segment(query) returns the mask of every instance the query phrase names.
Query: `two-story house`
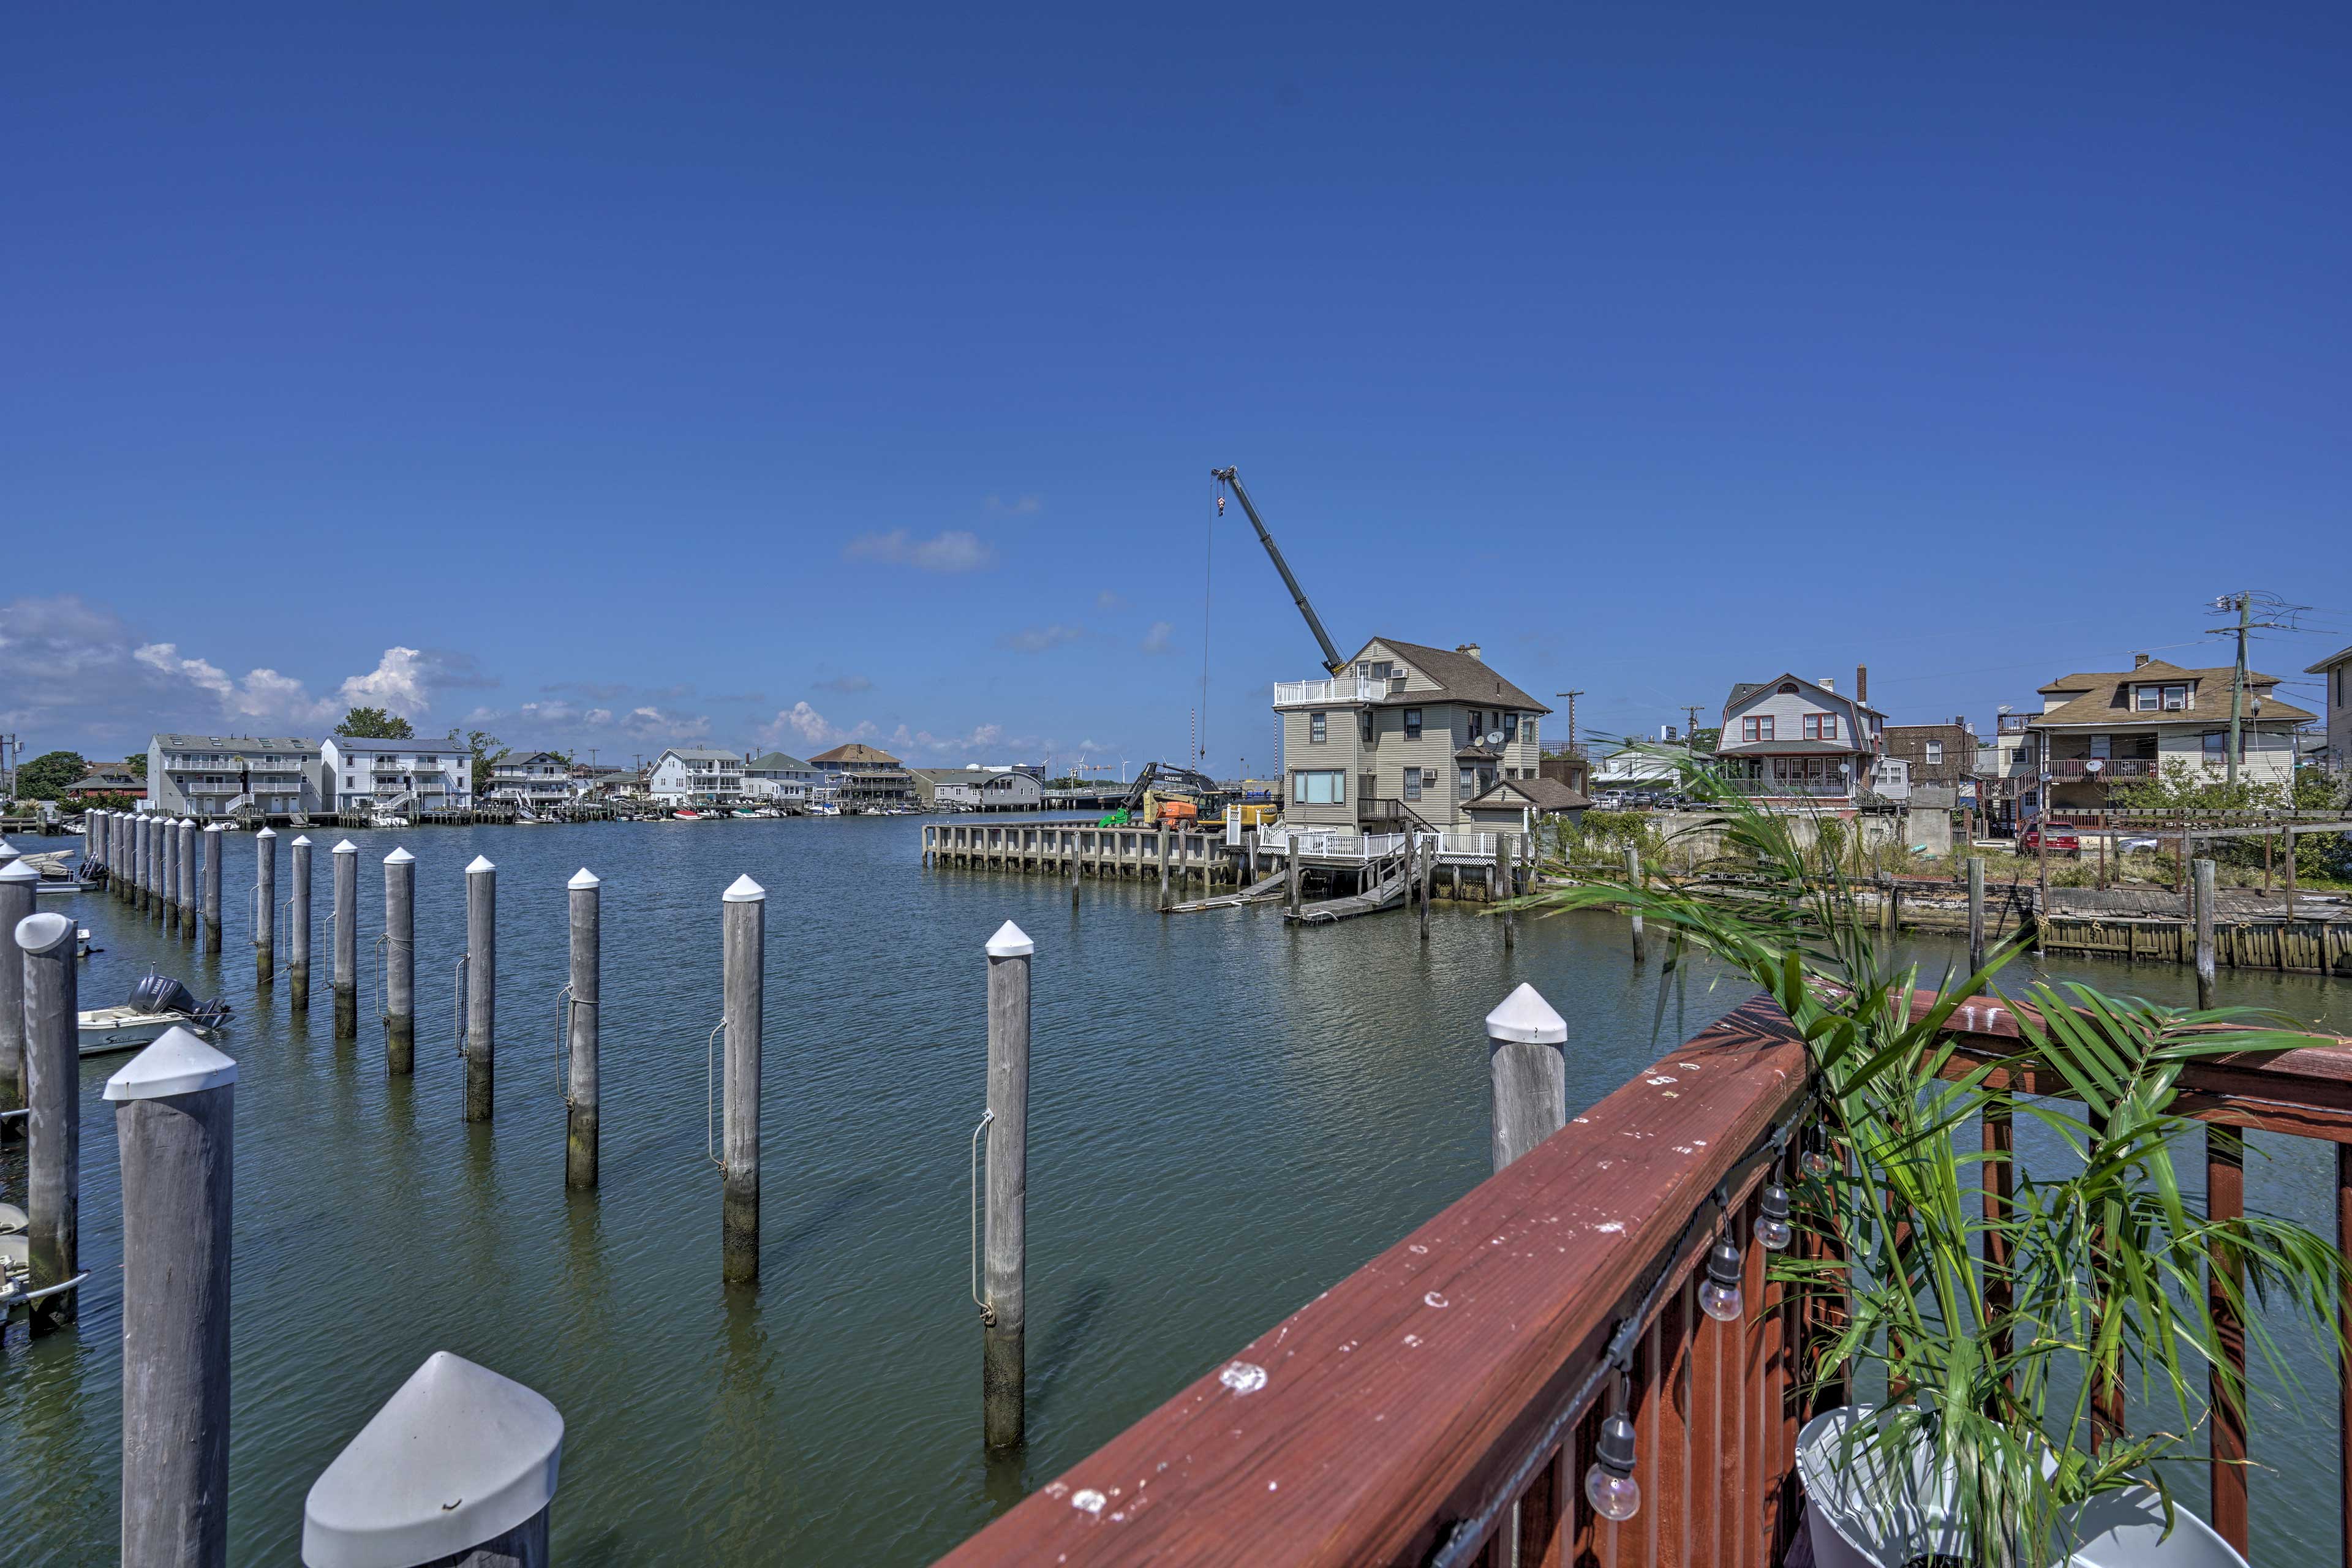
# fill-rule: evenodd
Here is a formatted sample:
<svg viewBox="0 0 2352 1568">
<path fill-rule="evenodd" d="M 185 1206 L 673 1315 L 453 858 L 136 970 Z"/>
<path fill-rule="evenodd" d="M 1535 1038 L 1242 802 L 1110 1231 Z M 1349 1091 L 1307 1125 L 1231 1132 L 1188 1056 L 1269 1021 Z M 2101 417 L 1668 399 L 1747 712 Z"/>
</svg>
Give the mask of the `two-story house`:
<svg viewBox="0 0 2352 1568">
<path fill-rule="evenodd" d="M 809 760 L 821 774 L 820 798 L 828 797 L 845 812 L 887 810 L 912 805 L 916 800 L 914 781 L 898 757 L 865 743 L 852 742 L 831 749 Z"/>
<path fill-rule="evenodd" d="M 331 735 L 321 743 L 320 752 L 328 810 L 341 810 L 358 806 L 391 810 L 470 810 L 473 801 L 470 750 L 454 739 L 379 739 Z"/>
<path fill-rule="evenodd" d="M 2218 783 L 2227 774 L 2233 668 L 2186 668 L 2141 655 L 2131 670 L 2069 674 L 2040 687 L 2043 710 L 2027 717 L 2026 731 L 2037 743 L 2031 766 L 2038 776 L 2020 791 L 2020 820 L 2040 814 L 2038 778 L 2048 778 L 2051 812 L 2100 809 L 2116 784 L 2160 777 L 2166 763 L 2186 763 L 2203 781 Z M 2237 775 L 2242 783 L 2290 784 L 2295 763 L 2295 731 L 2317 717 L 2274 696 L 2279 678 L 2250 670 L 2240 696 L 2240 749 Z"/>
<path fill-rule="evenodd" d="M 820 775 L 813 763 L 776 750 L 747 760 L 743 769 L 745 793 L 753 798 L 779 805 L 805 805 L 810 801 Z"/>
<path fill-rule="evenodd" d="M 1450 650 L 1378 637 L 1366 644 L 1340 676 L 1275 684 L 1275 707 L 1283 725 L 1284 820 L 1298 826 L 1329 826 L 1387 833 L 1418 823 L 1440 828 L 1471 824 L 1466 807 L 1503 779 L 1535 780 L 1542 764 L 1538 721 L 1552 710 L 1486 664 L 1479 646 L 1466 643 Z"/>
<path fill-rule="evenodd" d="M 1885 715 L 1868 705 L 1865 693 L 1840 694 L 1831 678 L 1811 680 L 1787 672 L 1767 682 L 1735 684 L 1725 704 L 1716 753 L 1721 773 L 1734 788 L 1767 800 L 1782 799 L 1804 804 L 1808 809 L 1848 810 L 1857 795 L 1875 783 L 1875 765 L 1885 745 Z"/>
<path fill-rule="evenodd" d="M 570 760 L 551 751 L 526 753 L 512 752 L 491 763 L 487 792 L 489 799 L 522 805 L 533 812 L 551 811 L 569 802 L 575 795 Z"/>
<path fill-rule="evenodd" d="M 152 736 L 148 758 L 148 810 L 163 815 L 205 821 L 231 819 L 247 813 L 278 816 L 320 811 L 324 795 L 320 742 L 305 738 L 159 733 Z"/>
<path fill-rule="evenodd" d="M 2322 678 L 2325 689 L 2323 707 L 2326 717 L 2324 737 L 2315 754 L 2318 764 L 2339 775 L 2352 769 L 2352 646 L 2307 668 L 2305 673 Z"/>
<path fill-rule="evenodd" d="M 670 805 L 719 804 L 743 799 L 746 793 L 743 758 L 729 750 L 708 748 L 669 748 L 661 752 L 651 771 L 649 792 L 656 800 Z"/>
</svg>

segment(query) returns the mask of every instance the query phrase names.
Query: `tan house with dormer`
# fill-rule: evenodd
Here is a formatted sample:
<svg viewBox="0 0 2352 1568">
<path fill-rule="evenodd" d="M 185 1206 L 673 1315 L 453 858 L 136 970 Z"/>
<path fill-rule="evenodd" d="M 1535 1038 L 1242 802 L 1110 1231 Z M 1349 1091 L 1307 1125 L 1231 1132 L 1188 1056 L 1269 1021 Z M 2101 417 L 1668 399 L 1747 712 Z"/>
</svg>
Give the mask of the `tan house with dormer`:
<svg viewBox="0 0 2352 1568">
<path fill-rule="evenodd" d="M 2166 763 L 2185 763 L 2206 782 L 2220 782 L 2227 772 L 2233 667 L 2188 668 L 2142 656 L 2132 670 L 2067 674 L 2038 689 L 2044 709 L 2025 721 L 2031 748 L 2022 761 L 2027 780 L 2021 791 L 2021 820 L 2032 816 L 2038 805 L 2035 782 L 2047 775 L 2053 811 L 2099 809 L 2114 784 L 2160 777 Z M 2239 779 L 2245 783 L 2290 784 L 2295 764 L 2295 731 L 2316 716 L 2273 695 L 2280 678 L 2249 669 L 2241 699 Z"/>
<path fill-rule="evenodd" d="M 1502 780 L 1535 780 L 1540 773 L 1539 720 L 1552 710 L 1485 663 L 1479 645 L 1466 643 L 1450 650 L 1378 637 L 1366 644 L 1339 676 L 1276 683 L 1274 706 L 1284 726 L 1284 818 L 1294 825 L 1392 832 L 1418 824 L 1440 828 L 1470 826 L 1466 806 Z"/>
</svg>

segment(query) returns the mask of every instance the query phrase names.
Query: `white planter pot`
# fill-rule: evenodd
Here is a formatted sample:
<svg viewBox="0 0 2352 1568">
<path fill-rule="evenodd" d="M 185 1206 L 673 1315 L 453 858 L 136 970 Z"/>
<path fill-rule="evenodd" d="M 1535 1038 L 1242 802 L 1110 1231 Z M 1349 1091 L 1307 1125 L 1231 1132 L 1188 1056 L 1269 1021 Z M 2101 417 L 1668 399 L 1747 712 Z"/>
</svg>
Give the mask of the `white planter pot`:
<svg viewBox="0 0 2352 1568">
<path fill-rule="evenodd" d="M 1910 1475 L 1889 1475 L 1880 1454 L 1859 1448 L 1850 1457 L 1841 1452 L 1845 1436 L 1854 1423 L 1873 1416 L 1870 1407 L 1849 1407 L 1825 1413 L 1806 1425 L 1798 1442 L 1797 1468 L 1807 1500 L 1806 1528 L 1816 1568 L 1899 1568 L 1915 1558 L 1938 1552 L 1965 1557 L 1965 1536 L 1953 1517 L 1951 1478 L 1927 1474 L 1930 1455 L 1915 1455 Z M 2245 1561 L 2202 1521 L 2176 1503 L 2171 1533 L 2167 1537 L 2161 1503 L 2151 1489 L 2137 1488 L 2103 1497 L 2079 1512 L 2074 1535 L 2078 1543 L 2064 1560 L 2069 1568 L 2246 1568 Z"/>
</svg>

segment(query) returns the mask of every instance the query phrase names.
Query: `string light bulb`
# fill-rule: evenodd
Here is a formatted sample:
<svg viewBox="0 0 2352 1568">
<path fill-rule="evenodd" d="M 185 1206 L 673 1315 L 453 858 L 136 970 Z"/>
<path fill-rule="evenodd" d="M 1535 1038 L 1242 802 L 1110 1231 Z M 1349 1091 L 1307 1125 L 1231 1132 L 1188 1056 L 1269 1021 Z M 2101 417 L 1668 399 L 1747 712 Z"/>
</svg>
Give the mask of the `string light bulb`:
<svg viewBox="0 0 2352 1568">
<path fill-rule="evenodd" d="M 1584 1477 L 1584 1492 L 1589 1504 L 1601 1517 L 1619 1523 L 1633 1517 L 1640 1508 L 1640 1486 L 1634 1478 L 1636 1430 L 1621 1407 L 1603 1421 L 1596 1446 L 1596 1459 Z"/>
<path fill-rule="evenodd" d="M 1738 1322 L 1743 1315 L 1744 1302 L 1740 1283 L 1742 1260 L 1738 1250 L 1728 1238 L 1718 1241 L 1709 1253 L 1706 1269 L 1706 1277 L 1698 1292 L 1699 1304 L 1707 1316 L 1720 1322 Z"/>
<path fill-rule="evenodd" d="M 1776 1184 L 1765 1185 L 1759 1203 L 1759 1217 L 1754 1227 L 1755 1239 L 1769 1251 L 1777 1252 L 1784 1250 L 1790 1243 L 1793 1234 L 1789 1218 L 1790 1208 L 1789 1195 L 1785 1188 Z"/>
</svg>

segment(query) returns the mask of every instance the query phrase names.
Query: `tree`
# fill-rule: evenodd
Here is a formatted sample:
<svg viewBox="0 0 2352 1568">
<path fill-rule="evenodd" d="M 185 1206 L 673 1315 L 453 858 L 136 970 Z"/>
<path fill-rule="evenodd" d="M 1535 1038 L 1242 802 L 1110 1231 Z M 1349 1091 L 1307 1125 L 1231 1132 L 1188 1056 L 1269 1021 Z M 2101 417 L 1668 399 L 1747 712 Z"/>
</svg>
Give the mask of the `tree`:
<svg viewBox="0 0 2352 1568">
<path fill-rule="evenodd" d="M 17 794 L 20 798 L 56 801 L 89 772 L 89 765 L 80 754 L 68 751 L 53 751 L 21 765 L 17 773 Z"/>
<path fill-rule="evenodd" d="M 342 721 L 336 726 L 335 733 L 345 737 L 376 739 L 412 739 L 415 732 L 409 721 L 379 707 L 355 706 L 350 709 Z"/>
<path fill-rule="evenodd" d="M 471 760 L 471 780 L 475 799 L 478 802 L 487 796 L 493 765 L 510 752 L 497 737 L 484 731 L 476 730 L 463 733 L 453 728 L 447 737 L 452 747 L 462 746 L 468 751 Z"/>
<path fill-rule="evenodd" d="M 127 756 L 121 764 L 129 772 L 143 781 L 147 776 L 148 758 L 147 752 L 142 752 Z"/>
</svg>

